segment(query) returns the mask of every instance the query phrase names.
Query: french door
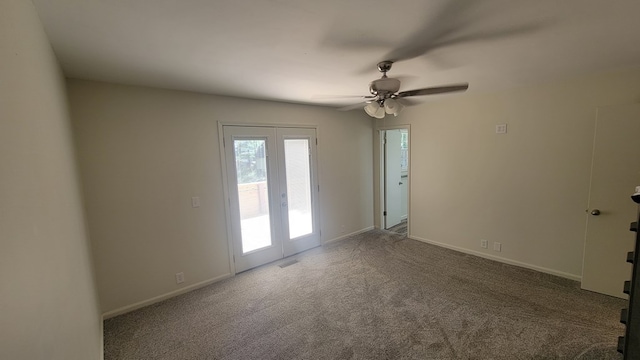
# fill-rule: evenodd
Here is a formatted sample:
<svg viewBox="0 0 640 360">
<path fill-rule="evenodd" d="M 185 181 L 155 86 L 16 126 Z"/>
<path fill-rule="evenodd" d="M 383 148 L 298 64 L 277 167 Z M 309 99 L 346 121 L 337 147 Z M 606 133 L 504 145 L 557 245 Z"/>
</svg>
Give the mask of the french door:
<svg viewBox="0 0 640 360">
<path fill-rule="evenodd" d="M 236 272 L 240 272 L 320 245 L 320 234 L 318 221 L 316 139 L 315 129 L 284 127 L 257 127 L 223 126 L 224 143 L 229 197 L 229 206 L 231 222 L 231 234 Z"/>
</svg>

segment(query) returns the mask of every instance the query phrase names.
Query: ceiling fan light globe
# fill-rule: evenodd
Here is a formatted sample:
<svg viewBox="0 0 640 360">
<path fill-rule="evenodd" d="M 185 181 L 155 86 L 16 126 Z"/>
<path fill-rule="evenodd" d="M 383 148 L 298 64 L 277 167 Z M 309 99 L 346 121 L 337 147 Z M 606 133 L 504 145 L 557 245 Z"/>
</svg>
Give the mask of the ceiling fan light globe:
<svg viewBox="0 0 640 360">
<path fill-rule="evenodd" d="M 364 107 L 365 112 L 370 116 L 372 117 L 376 117 L 376 113 L 379 108 L 379 105 L 375 102 L 371 102 Z"/>
<path fill-rule="evenodd" d="M 374 115 L 375 118 L 381 119 L 385 117 L 385 110 L 383 106 L 378 106 L 378 107 Z"/>
<path fill-rule="evenodd" d="M 384 103 L 384 107 L 387 114 L 395 114 L 397 111 L 398 105 L 399 105 L 396 100 L 391 99 L 387 99 Z"/>
</svg>

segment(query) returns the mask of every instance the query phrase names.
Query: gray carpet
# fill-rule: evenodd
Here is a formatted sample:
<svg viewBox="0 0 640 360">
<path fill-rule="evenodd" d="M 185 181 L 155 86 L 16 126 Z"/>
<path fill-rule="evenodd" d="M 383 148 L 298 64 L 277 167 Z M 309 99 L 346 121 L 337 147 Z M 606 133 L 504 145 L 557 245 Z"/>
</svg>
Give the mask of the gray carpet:
<svg viewBox="0 0 640 360">
<path fill-rule="evenodd" d="M 617 337 L 623 334 L 624 326 L 618 323 L 619 310 L 626 304 L 623 300 L 580 290 L 576 282 L 471 256 L 415 241 L 387 231 L 374 230 L 321 248 L 317 248 L 296 256 L 297 263 L 282 268 L 278 266 L 289 259 L 239 274 L 235 277 L 157 304 L 105 321 L 105 359 L 510 359 L 622 359 L 615 349 Z"/>
</svg>

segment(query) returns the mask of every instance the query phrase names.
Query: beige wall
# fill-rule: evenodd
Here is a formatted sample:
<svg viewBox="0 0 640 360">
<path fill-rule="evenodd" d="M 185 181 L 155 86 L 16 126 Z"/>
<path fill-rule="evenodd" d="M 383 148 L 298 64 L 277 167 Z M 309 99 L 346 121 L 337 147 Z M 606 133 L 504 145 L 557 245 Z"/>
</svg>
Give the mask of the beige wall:
<svg viewBox="0 0 640 360">
<path fill-rule="evenodd" d="M 101 319 L 92 274 L 89 247 L 85 230 L 71 138 L 64 83 L 59 67 L 31 2 L 22 0 L 2 0 L 0 4 L 0 275 L 0 358 L 16 360 L 51 359 L 100 359 L 102 351 Z"/>
<path fill-rule="evenodd" d="M 640 70 L 633 69 L 488 94 L 467 94 L 453 95 L 439 102 L 430 102 L 408 109 L 397 118 L 378 122 L 378 126 L 406 123 L 411 125 L 411 236 L 466 251 L 491 256 L 576 279 L 581 275 L 594 126 L 596 106 L 634 102 L 640 100 Z M 495 124 L 508 123 L 508 133 L 504 135 L 495 134 Z M 490 240 L 490 250 L 480 249 L 480 239 Z M 491 247 L 492 242 L 502 242 L 502 252 L 494 252 Z"/>
<path fill-rule="evenodd" d="M 103 311 L 111 315 L 194 286 L 228 276 L 231 272 L 227 237 L 218 132 L 218 123 L 309 124 L 318 125 L 322 240 L 326 241 L 373 226 L 371 121 L 365 114 L 340 112 L 326 108 L 212 96 L 192 93 L 73 80 L 68 80 L 68 89 L 84 190 L 89 229 L 93 244 L 100 298 Z M 185 283 L 176 286 L 174 274 L 184 271 Z M 201 208 L 191 208 L 191 196 L 200 196 Z"/>
</svg>

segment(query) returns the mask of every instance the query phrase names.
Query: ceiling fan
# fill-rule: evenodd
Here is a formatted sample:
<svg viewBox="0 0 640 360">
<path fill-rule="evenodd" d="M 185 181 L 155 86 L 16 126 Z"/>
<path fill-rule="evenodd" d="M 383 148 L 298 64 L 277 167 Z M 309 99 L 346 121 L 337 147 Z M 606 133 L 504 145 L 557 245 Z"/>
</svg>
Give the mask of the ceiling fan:
<svg viewBox="0 0 640 360">
<path fill-rule="evenodd" d="M 391 68 L 393 61 L 388 60 L 379 62 L 377 65 L 378 70 L 383 74 L 381 78 L 373 81 L 369 84 L 369 90 L 372 95 L 363 96 L 364 101 L 357 104 L 347 106 L 337 109 L 342 111 L 346 111 L 358 108 L 365 104 L 364 109 L 366 113 L 372 117 L 379 118 L 384 118 L 385 114 L 393 114 L 395 117 L 406 105 L 411 105 L 405 98 L 414 96 L 431 95 L 453 92 L 464 91 L 468 89 L 468 83 L 418 89 L 399 92 L 401 84 L 400 79 L 387 77 L 387 73 Z"/>
</svg>

